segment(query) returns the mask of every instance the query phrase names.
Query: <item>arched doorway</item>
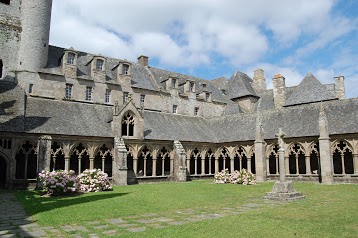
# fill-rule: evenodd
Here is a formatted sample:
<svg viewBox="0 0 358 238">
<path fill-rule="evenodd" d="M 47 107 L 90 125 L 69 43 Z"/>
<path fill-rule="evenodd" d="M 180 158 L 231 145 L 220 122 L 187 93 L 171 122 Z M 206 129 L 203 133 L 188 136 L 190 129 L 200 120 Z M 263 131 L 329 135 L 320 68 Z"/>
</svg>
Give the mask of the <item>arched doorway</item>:
<svg viewBox="0 0 358 238">
<path fill-rule="evenodd" d="M 7 165 L 6 161 L 1 155 L 0 157 L 0 188 L 5 188 L 6 183 L 6 179 Z"/>
</svg>

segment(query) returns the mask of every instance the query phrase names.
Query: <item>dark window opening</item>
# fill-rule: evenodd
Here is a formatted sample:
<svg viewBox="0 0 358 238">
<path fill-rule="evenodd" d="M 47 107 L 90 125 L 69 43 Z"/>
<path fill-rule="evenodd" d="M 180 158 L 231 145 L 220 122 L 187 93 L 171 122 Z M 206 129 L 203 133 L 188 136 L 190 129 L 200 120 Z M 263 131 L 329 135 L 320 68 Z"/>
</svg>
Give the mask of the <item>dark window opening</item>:
<svg viewBox="0 0 358 238">
<path fill-rule="evenodd" d="M 135 116 L 129 112 L 125 114 L 122 120 L 122 136 L 134 136 L 134 128 Z"/>
<path fill-rule="evenodd" d="M 10 5 L 10 1 L 12 0 L 0 0 L 0 3 L 7 4 L 5 5 Z"/>
<path fill-rule="evenodd" d="M 3 74 L 3 63 L 1 59 L 0 61 L 0 78 L 2 78 Z"/>
</svg>

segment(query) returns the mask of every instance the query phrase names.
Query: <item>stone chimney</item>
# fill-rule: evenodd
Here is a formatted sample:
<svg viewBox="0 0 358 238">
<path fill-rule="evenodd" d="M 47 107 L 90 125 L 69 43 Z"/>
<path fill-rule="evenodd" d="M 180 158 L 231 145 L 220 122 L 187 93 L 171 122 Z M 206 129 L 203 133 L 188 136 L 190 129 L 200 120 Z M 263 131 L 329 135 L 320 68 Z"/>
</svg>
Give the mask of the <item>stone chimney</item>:
<svg viewBox="0 0 358 238">
<path fill-rule="evenodd" d="M 344 76 L 336 76 L 335 78 L 334 76 L 335 84 L 335 93 L 337 98 L 340 99 L 345 99 L 345 91 L 344 80 L 345 80 Z"/>
<path fill-rule="evenodd" d="M 285 103 L 285 78 L 280 74 L 276 74 L 273 78 L 273 85 L 274 103 L 276 108 L 278 108 L 282 107 Z"/>
<path fill-rule="evenodd" d="M 148 61 L 149 57 L 147 56 L 142 55 L 138 57 L 138 64 L 139 64 L 143 66 L 148 66 L 149 59 Z"/>
<path fill-rule="evenodd" d="M 266 86 L 266 79 L 264 74 L 264 70 L 260 69 L 256 69 L 255 71 L 254 69 L 254 75 L 253 79 L 252 86 L 257 93 L 261 92 L 267 89 Z"/>
</svg>

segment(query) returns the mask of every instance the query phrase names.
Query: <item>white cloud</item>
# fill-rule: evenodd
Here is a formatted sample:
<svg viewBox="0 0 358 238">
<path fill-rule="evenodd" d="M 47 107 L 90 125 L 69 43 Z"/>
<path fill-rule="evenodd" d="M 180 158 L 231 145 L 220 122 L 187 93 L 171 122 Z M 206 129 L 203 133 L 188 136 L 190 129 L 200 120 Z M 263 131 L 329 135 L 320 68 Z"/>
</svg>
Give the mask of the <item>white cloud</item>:
<svg viewBox="0 0 358 238">
<path fill-rule="evenodd" d="M 307 72 L 300 67 L 304 65 L 324 80 L 333 73 L 348 69 L 350 75 L 357 75 L 357 70 L 343 59 L 340 66 L 333 64 L 338 64 L 338 60 L 332 59 L 335 63 L 327 63 L 331 68 L 325 69 L 320 65 L 315 65 L 310 56 L 315 52 L 340 41 L 343 36 L 355 30 L 358 22 L 344 16 L 333 14 L 332 10 L 337 5 L 337 0 L 299 0 L 295 1 L 279 0 L 266 1 L 262 0 L 241 1 L 233 0 L 218 1 L 214 0 L 185 0 L 177 1 L 149 0 L 143 1 L 105 0 L 100 2 L 93 0 L 82 1 L 78 0 L 55 0 L 53 4 L 53 18 L 51 32 L 51 43 L 63 47 L 73 46 L 75 49 L 135 61 L 137 57 L 142 54 L 149 56 L 162 66 L 167 67 L 183 68 L 188 72 L 194 72 L 198 68 L 202 73 L 205 66 L 208 73 L 216 65 L 223 65 L 228 62 L 228 68 L 250 67 L 247 65 L 259 65 L 254 62 L 266 62 L 264 69 L 271 77 L 277 73 L 283 74 L 286 78 L 287 85 L 299 83 Z M 207 78 L 217 77 L 208 74 Z"/>
</svg>

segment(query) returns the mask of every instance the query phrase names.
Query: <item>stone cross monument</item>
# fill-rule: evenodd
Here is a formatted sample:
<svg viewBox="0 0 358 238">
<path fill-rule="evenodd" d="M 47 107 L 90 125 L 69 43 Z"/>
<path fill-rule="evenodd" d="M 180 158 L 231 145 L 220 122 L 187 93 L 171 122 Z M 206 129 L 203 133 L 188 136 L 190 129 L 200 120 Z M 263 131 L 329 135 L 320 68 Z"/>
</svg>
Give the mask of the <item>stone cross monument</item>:
<svg viewBox="0 0 358 238">
<path fill-rule="evenodd" d="M 279 132 L 276 136 L 278 139 L 279 151 L 278 149 L 279 157 L 279 165 L 280 177 L 280 181 L 275 182 L 274 186 L 273 187 L 272 192 L 268 192 L 264 198 L 265 199 L 275 200 L 282 201 L 291 201 L 306 198 L 301 194 L 303 193 L 296 192 L 293 186 L 292 181 L 286 181 L 285 160 L 284 156 L 285 152 L 284 144 L 285 146 L 285 144 L 283 139 L 285 135 L 282 130 L 283 129 L 279 128 Z"/>
</svg>

